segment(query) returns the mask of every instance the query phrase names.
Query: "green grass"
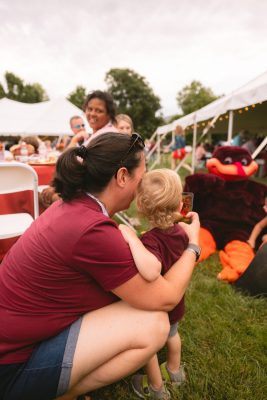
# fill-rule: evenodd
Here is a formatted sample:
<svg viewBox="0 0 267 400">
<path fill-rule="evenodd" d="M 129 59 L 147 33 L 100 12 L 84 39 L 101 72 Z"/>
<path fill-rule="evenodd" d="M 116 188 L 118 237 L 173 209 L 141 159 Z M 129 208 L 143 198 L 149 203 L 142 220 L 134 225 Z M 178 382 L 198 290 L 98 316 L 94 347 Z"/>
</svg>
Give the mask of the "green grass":
<svg viewBox="0 0 267 400">
<path fill-rule="evenodd" d="M 182 340 L 182 361 L 186 363 L 187 383 L 179 388 L 177 392 L 172 392 L 172 400 L 267 400 L 267 308 L 266 299 L 249 297 L 237 292 L 233 286 L 217 281 L 216 276 L 221 269 L 218 255 L 216 254 L 197 266 L 186 295 L 186 314 L 180 325 L 180 333 Z M 132 392 L 130 385 L 130 376 L 119 382 L 95 392 L 97 400 L 131 400 L 136 399 Z M 130 216 L 136 216 L 136 208 L 134 203 L 126 213 Z M 165 349 L 158 354 L 160 362 L 165 361 Z M 148 229 L 146 222 L 141 219 L 140 231 Z M 161 167 L 170 167 L 166 156 L 162 161 Z M 178 172 L 183 180 L 188 173 L 183 169 Z M 266 184 L 266 179 L 253 178 L 257 181 Z"/>
<path fill-rule="evenodd" d="M 186 314 L 180 325 L 180 333 L 182 340 L 182 361 L 186 363 L 187 383 L 180 387 L 176 393 L 172 391 L 172 399 L 187 400 L 267 400 L 267 333 L 266 329 L 267 315 L 266 299 L 248 297 L 238 292 L 230 285 L 217 281 L 216 276 L 220 268 L 219 260 L 217 254 L 197 266 L 186 296 Z M 130 385 L 130 376 L 115 384 L 109 386 L 95 392 L 96 399 L 123 400 L 129 400 L 136 399 L 132 392 Z M 165 349 L 159 353 L 160 362 L 165 361 Z"/>
</svg>

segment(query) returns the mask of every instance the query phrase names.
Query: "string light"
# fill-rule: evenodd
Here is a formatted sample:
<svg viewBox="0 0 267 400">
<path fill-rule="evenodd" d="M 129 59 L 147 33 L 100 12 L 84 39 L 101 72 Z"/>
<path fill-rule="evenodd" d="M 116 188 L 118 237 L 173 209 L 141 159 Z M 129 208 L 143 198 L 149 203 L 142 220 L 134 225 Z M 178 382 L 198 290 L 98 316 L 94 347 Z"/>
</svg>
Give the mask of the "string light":
<svg viewBox="0 0 267 400">
<path fill-rule="evenodd" d="M 211 122 L 212 120 L 204 122 L 200 123 L 199 122 L 196 126 L 197 128 L 204 127 L 213 128 L 213 126 L 211 126 Z M 235 110 L 240 114 L 244 113 L 242 112 L 245 111 L 249 111 L 251 107 L 252 111 L 256 106 L 257 105 L 253 104 L 251 106 L 247 106 L 242 108 L 243 109 Z M 228 120 L 229 118 L 228 112 L 227 114 L 224 114 L 219 117 L 219 121 Z M 194 124 L 186 127 L 185 126 L 185 130 L 189 130 L 194 129 Z M 262 104 L 262 102 L 260 102 L 256 104 Z"/>
</svg>

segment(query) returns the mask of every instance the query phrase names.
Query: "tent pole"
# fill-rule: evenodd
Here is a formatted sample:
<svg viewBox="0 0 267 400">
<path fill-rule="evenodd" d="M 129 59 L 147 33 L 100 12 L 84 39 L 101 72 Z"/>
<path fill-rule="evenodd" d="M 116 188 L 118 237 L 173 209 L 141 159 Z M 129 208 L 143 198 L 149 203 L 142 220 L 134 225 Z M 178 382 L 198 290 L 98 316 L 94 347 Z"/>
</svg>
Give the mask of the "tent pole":
<svg viewBox="0 0 267 400">
<path fill-rule="evenodd" d="M 160 150 L 161 140 L 159 134 L 157 136 L 157 151 L 158 163 L 162 162 L 161 161 L 161 148 Z"/>
<path fill-rule="evenodd" d="M 252 159 L 255 159 L 257 156 L 261 151 L 267 144 L 267 138 L 266 136 L 264 140 L 263 138 L 263 140 L 256 150 L 254 151 L 252 155 Z"/>
<path fill-rule="evenodd" d="M 192 163 L 191 161 L 192 169 L 192 173 L 194 173 L 195 169 L 195 156 L 197 136 L 197 115 L 195 115 L 194 120 L 193 136 L 192 151 Z"/>
<path fill-rule="evenodd" d="M 229 110 L 229 118 L 228 129 L 228 133 L 227 142 L 229 142 L 230 143 L 232 139 L 233 131 L 233 126 L 234 114 L 233 110 Z"/>
</svg>

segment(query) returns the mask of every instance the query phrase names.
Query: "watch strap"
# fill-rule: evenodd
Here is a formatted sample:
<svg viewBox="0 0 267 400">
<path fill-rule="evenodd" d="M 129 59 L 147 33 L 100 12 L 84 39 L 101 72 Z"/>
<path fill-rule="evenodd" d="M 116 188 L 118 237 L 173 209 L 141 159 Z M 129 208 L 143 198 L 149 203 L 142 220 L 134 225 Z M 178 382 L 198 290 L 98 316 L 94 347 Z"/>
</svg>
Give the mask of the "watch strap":
<svg viewBox="0 0 267 400">
<path fill-rule="evenodd" d="M 186 250 L 188 250 L 194 253 L 196 257 L 196 260 L 197 262 L 201 254 L 201 250 L 200 246 L 197 245 L 192 243 L 189 243 Z"/>
</svg>

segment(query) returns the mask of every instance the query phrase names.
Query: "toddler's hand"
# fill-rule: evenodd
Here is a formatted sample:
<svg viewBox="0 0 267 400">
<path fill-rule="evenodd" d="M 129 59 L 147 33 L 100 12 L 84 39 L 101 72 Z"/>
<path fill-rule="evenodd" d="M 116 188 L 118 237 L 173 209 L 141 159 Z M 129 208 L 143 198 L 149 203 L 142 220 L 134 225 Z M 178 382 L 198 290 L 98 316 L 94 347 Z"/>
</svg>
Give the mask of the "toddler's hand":
<svg viewBox="0 0 267 400">
<path fill-rule="evenodd" d="M 119 230 L 120 230 L 126 242 L 128 243 L 132 240 L 137 238 L 135 231 L 126 225 L 122 224 L 119 225 Z"/>
<path fill-rule="evenodd" d="M 179 222 L 179 224 L 184 230 L 187 234 L 189 239 L 189 242 L 192 243 L 198 244 L 199 238 L 200 223 L 198 214 L 195 212 L 190 212 L 184 217 L 192 219 L 190 224 L 187 224 L 183 222 Z"/>
</svg>

